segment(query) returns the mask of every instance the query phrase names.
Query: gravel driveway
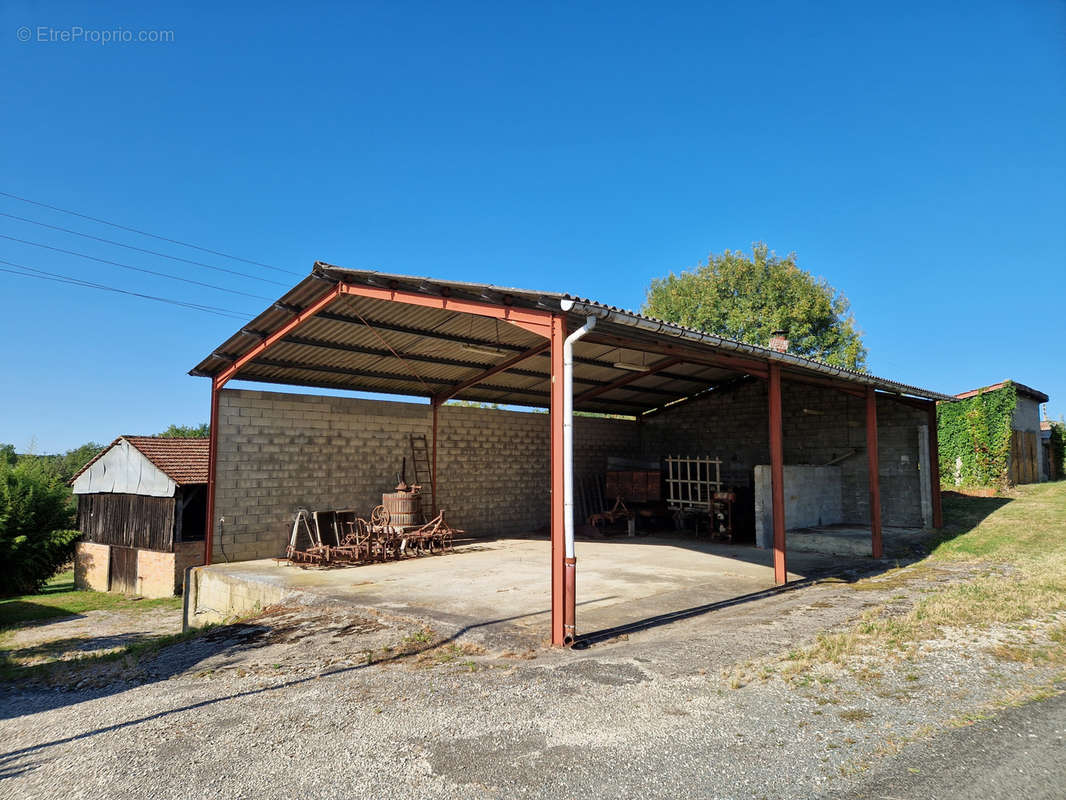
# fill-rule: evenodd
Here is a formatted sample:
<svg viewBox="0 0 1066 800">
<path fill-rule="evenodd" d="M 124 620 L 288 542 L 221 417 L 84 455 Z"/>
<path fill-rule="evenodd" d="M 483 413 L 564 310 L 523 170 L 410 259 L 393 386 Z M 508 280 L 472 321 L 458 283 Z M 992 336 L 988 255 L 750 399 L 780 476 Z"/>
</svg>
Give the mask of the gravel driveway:
<svg viewBox="0 0 1066 800">
<path fill-rule="evenodd" d="M 913 741 L 920 742 L 968 716 L 989 711 L 1022 688 L 1048 683 L 1053 674 L 1032 665 L 998 660 L 988 653 L 989 641 L 1014 635 L 1010 630 L 958 635 L 924 645 L 906 658 L 876 656 L 866 663 L 821 668 L 803 682 L 786 681 L 774 670 L 783 653 L 855 618 L 866 606 L 901 596 L 898 585 L 879 593 L 830 584 L 817 585 L 594 645 L 583 651 L 500 651 L 450 630 L 425 631 L 417 620 L 355 615 L 338 608 L 276 610 L 251 623 L 214 630 L 142 662 L 101 665 L 80 679 L 93 687 L 75 691 L 29 686 L 0 688 L 0 797 L 216 798 L 367 797 L 487 798 L 518 797 L 653 797 L 746 798 L 815 797 L 856 788 Z"/>
</svg>

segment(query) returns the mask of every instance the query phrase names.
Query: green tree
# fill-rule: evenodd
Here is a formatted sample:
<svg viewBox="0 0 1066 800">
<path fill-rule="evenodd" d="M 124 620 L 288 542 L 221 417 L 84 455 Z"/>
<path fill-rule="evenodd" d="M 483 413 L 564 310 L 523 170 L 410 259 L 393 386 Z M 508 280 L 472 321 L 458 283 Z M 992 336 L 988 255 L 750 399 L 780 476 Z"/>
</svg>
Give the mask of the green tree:
<svg viewBox="0 0 1066 800">
<path fill-rule="evenodd" d="M 157 435 L 167 438 L 207 438 L 210 434 L 210 427 L 208 423 L 203 423 L 197 426 L 177 425 L 172 424 L 164 431 Z"/>
<path fill-rule="evenodd" d="M 74 544 L 79 534 L 74 528 L 74 509 L 69 491 L 45 462 L 37 458 L 23 456 L 14 466 L 0 460 L 0 594 L 22 594 L 35 592 L 72 557 Z"/>
<path fill-rule="evenodd" d="M 773 330 L 786 330 L 792 353 L 821 360 L 837 366 L 864 370 L 867 353 L 844 294 L 825 281 L 799 268 L 794 253 L 780 259 L 762 243 L 756 243 L 750 256 L 744 252 L 727 250 L 720 255 L 711 254 L 706 262 L 690 270 L 652 280 L 642 312 L 648 315 L 733 339 L 764 346 L 768 345 Z"/>
</svg>

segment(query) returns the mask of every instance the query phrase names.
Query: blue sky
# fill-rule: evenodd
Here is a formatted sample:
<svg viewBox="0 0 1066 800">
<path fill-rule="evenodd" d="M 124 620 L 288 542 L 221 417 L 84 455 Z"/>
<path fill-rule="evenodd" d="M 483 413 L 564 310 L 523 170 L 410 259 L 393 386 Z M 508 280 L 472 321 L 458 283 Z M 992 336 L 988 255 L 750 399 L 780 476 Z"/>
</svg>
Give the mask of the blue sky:
<svg viewBox="0 0 1066 800">
<path fill-rule="evenodd" d="M 199 253 L 2 197 L 2 212 L 291 284 L 318 259 L 346 266 L 566 291 L 638 309 L 650 278 L 693 266 L 710 253 L 763 241 L 847 293 L 870 351 L 869 366 L 877 374 L 951 393 L 1011 377 L 1049 393 L 1051 416 L 1066 413 L 1066 372 L 1062 367 L 1066 266 L 1066 6 L 1063 2 L 578 4 L 422 3 L 285 4 L 175 6 L 9 2 L 1 10 L 0 190 L 291 270 L 291 276 Z M 3 353 L 0 440 L 46 452 L 207 419 L 209 385 L 185 373 L 240 325 L 239 320 L 0 272 Z M 0 238 L 0 260 L 254 316 L 267 302 L 162 279 Z M 0 216 L 0 234 L 271 297 L 286 287 L 181 264 Z M 40 42 L 75 26 L 88 30 L 173 31 L 166 43 Z"/>
</svg>

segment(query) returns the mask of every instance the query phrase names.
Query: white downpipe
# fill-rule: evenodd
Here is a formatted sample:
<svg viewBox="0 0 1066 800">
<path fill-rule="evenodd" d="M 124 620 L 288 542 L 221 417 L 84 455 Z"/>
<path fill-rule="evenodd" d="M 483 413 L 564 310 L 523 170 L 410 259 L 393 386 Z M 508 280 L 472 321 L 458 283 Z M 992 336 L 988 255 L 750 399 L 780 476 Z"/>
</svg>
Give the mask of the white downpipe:
<svg viewBox="0 0 1066 800">
<path fill-rule="evenodd" d="M 597 318 L 593 316 L 587 316 L 585 325 L 571 333 L 564 341 L 563 350 L 563 449 L 564 471 L 564 528 L 565 558 L 575 558 L 574 511 L 573 441 L 573 343 L 580 339 L 595 327 Z"/>
</svg>

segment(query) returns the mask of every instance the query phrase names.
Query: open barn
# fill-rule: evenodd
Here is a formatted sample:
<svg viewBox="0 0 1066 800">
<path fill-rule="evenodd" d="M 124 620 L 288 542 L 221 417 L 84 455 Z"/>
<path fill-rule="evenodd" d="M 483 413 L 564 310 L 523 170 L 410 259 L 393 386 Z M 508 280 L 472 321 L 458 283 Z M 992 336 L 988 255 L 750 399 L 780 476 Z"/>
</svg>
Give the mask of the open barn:
<svg viewBox="0 0 1066 800">
<path fill-rule="evenodd" d="M 311 274 L 197 365 L 191 374 L 211 379 L 211 431 L 205 559 L 212 564 L 282 558 L 314 514 L 334 515 L 314 547 L 340 546 L 339 513 L 368 516 L 397 486 L 418 483 L 426 518 L 439 514 L 469 537 L 516 540 L 505 563 L 479 553 L 480 575 L 494 563 L 504 575 L 520 576 L 529 612 L 543 608 L 553 644 L 575 641 L 577 606 L 607 597 L 580 597 L 577 558 L 582 548 L 633 562 L 616 570 L 582 562 L 583 576 L 597 569 L 612 597 L 630 597 L 639 616 L 638 572 L 666 592 L 674 578 L 699 581 L 693 559 L 713 544 L 730 549 L 730 558 L 762 566 L 768 586 L 788 582 L 790 550 L 881 558 L 887 535 L 940 526 L 935 406 L 946 395 L 790 354 L 784 336 L 768 347 L 738 342 L 570 295 L 343 269 L 317 262 Z M 454 592 L 445 575 L 475 581 L 455 559 L 403 564 L 412 592 Z M 480 597 L 474 581 L 454 599 L 458 608 L 499 605 L 500 597 Z M 410 402 L 295 392 L 296 387 L 400 396 Z M 233 380 L 277 385 L 282 391 L 226 388 Z M 255 579 L 282 568 L 263 562 Z M 433 581 L 418 580 L 417 570 L 433 570 Z M 201 611 L 194 602 L 187 615 L 192 623 Z M 370 578 L 330 578 L 353 585 Z M 215 567 L 198 570 L 205 581 Z"/>
</svg>

